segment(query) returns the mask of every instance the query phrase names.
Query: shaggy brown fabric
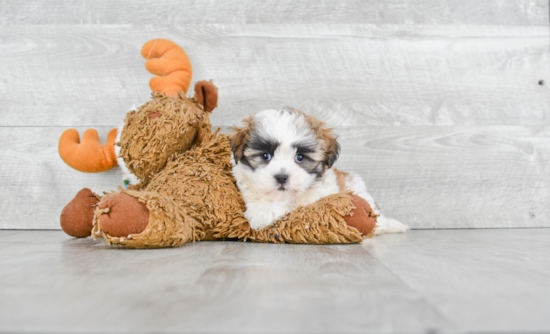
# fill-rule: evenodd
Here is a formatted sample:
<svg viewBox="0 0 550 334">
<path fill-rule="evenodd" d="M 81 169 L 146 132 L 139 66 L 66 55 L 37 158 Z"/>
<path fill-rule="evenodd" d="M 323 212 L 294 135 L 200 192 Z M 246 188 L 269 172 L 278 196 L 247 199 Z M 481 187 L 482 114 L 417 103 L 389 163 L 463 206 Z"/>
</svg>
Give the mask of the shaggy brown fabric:
<svg viewBox="0 0 550 334">
<path fill-rule="evenodd" d="M 285 243 L 324 244 L 356 243 L 363 240 L 363 238 L 357 229 L 346 224 L 344 217 L 350 214 L 354 207 L 351 200 L 351 194 L 347 193 L 340 193 L 325 197 L 307 206 L 297 208 L 286 217 L 273 225 L 273 227 L 258 231 L 248 229 L 244 235 L 238 237 L 248 238 L 254 241 L 262 242 Z"/>
<path fill-rule="evenodd" d="M 123 158 L 128 169 L 139 178 L 145 185 L 157 173 L 163 169 L 168 158 L 175 153 L 186 151 L 195 143 L 195 139 L 199 136 L 199 130 L 211 132 L 207 115 L 194 100 L 183 97 L 171 97 L 153 93 L 153 99 L 142 106 L 136 111 L 131 111 L 127 114 L 120 140 L 116 145 L 122 147 L 119 156 Z M 204 124 L 208 124 L 208 129 L 200 129 Z M 155 117 L 149 117 L 150 113 L 154 113 Z"/>
<path fill-rule="evenodd" d="M 88 188 L 84 188 L 77 193 L 74 199 L 67 204 L 62 211 L 60 219 L 60 223 L 64 232 L 71 236 L 80 238 L 83 237 L 87 237 L 91 235 L 92 225 L 94 215 L 97 205 L 99 202 L 99 197 Z"/>
<path fill-rule="evenodd" d="M 93 239 L 103 238 L 111 245 L 127 248 L 145 248 L 176 247 L 193 240 L 193 232 L 196 222 L 185 213 L 185 209 L 176 205 L 174 201 L 169 198 L 163 197 L 157 194 L 146 192 L 128 191 L 119 189 L 120 192 L 135 198 L 140 202 L 145 204 L 149 212 L 149 222 L 145 230 L 138 234 L 131 234 L 125 237 L 120 237 L 112 236 L 101 228 L 100 221 L 101 216 L 109 213 L 109 209 L 97 209 L 94 217 L 92 235 Z M 105 196 L 102 201 L 108 200 L 110 196 L 119 195 L 116 191 Z"/>
<path fill-rule="evenodd" d="M 171 157 L 163 171 L 156 175 L 155 179 L 151 181 L 145 189 L 147 191 L 158 193 L 171 198 L 180 206 L 186 208 L 187 214 L 197 222 L 195 233 L 197 240 L 201 240 L 208 235 L 215 238 L 227 238 L 226 228 L 230 229 L 243 224 L 249 225 L 243 215 L 245 209 L 244 202 L 231 173 L 231 168 L 229 144 L 227 137 L 216 132 L 210 140 L 184 153 L 178 153 Z"/>
</svg>

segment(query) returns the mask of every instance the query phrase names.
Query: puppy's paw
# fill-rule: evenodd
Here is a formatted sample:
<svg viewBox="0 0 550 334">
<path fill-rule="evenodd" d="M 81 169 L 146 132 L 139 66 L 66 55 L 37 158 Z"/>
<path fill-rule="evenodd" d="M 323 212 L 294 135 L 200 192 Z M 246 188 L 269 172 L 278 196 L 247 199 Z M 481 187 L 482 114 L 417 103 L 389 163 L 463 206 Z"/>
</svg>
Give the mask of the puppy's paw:
<svg viewBox="0 0 550 334">
<path fill-rule="evenodd" d="M 274 220 L 267 217 L 265 215 L 259 214 L 248 219 L 251 228 L 258 231 L 263 229 L 271 225 L 275 222 Z"/>
<path fill-rule="evenodd" d="M 266 228 L 270 226 L 288 214 L 288 211 L 286 207 L 278 205 L 272 205 L 267 207 L 257 208 L 251 208 L 247 209 L 244 215 L 248 220 L 249 224 L 253 229 L 257 230 L 261 230 Z"/>
</svg>

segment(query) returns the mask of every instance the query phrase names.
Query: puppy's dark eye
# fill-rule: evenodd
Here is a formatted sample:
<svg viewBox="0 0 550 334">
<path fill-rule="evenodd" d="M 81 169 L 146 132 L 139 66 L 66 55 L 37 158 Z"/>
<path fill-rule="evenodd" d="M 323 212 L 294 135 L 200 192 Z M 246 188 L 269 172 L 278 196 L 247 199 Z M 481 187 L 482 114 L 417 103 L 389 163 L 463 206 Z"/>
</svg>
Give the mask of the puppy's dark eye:
<svg viewBox="0 0 550 334">
<path fill-rule="evenodd" d="M 300 154 L 297 154 L 295 158 L 295 161 L 298 163 L 302 163 L 304 160 L 304 156 Z"/>
<path fill-rule="evenodd" d="M 272 157 L 271 154 L 267 153 L 264 153 L 262 156 L 263 160 L 266 161 L 270 161 Z"/>
</svg>

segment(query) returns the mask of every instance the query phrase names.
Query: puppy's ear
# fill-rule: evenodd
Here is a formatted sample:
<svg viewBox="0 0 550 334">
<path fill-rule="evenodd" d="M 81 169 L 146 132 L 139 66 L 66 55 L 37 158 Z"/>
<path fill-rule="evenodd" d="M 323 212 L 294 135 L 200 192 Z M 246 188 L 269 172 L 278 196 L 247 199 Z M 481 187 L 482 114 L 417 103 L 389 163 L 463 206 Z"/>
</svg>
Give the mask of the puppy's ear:
<svg viewBox="0 0 550 334">
<path fill-rule="evenodd" d="M 229 136 L 230 145 L 236 163 L 240 161 L 243 157 L 244 152 L 250 133 L 252 129 L 253 119 L 252 121 L 252 116 L 247 116 L 243 121 L 244 125 L 237 127 L 232 127 L 231 129 L 234 133 Z"/>
<path fill-rule="evenodd" d="M 337 137 L 332 133 L 331 129 L 327 129 L 322 132 L 322 137 L 321 137 L 325 144 L 324 147 L 324 161 L 323 161 L 327 168 L 331 168 L 338 158 L 340 150 L 340 146 L 337 140 Z"/>
</svg>

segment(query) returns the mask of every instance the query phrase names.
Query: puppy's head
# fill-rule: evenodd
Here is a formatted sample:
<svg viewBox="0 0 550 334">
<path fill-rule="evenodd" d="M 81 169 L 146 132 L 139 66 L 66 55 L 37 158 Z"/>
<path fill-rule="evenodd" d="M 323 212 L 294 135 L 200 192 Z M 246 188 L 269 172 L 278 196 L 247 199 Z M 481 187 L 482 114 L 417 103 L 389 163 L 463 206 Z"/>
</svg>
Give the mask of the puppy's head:
<svg viewBox="0 0 550 334">
<path fill-rule="evenodd" d="M 325 123 L 292 108 L 280 110 L 267 110 L 245 118 L 242 126 L 236 127 L 232 129 L 234 133 L 230 138 L 231 147 L 237 167 L 242 173 L 259 192 L 265 194 L 272 194 L 276 197 L 283 198 L 304 192 L 323 176 L 324 172 L 333 165 L 338 156 L 340 147 L 330 128 L 325 128 Z"/>
</svg>

